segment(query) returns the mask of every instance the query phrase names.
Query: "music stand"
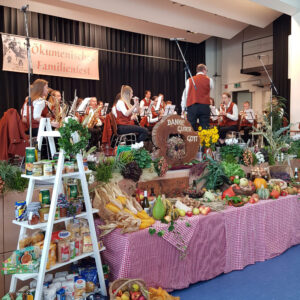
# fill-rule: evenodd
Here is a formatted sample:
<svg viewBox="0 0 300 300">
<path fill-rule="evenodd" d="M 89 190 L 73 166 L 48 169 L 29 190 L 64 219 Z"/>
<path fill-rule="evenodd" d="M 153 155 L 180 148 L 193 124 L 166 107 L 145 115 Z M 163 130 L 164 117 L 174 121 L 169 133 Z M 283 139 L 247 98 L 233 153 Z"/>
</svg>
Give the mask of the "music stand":
<svg viewBox="0 0 300 300">
<path fill-rule="evenodd" d="M 165 107 L 164 116 L 168 116 L 169 115 L 174 114 L 175 109 L 175 105 L 171 105 L 169 104 Z"/>
</svg>

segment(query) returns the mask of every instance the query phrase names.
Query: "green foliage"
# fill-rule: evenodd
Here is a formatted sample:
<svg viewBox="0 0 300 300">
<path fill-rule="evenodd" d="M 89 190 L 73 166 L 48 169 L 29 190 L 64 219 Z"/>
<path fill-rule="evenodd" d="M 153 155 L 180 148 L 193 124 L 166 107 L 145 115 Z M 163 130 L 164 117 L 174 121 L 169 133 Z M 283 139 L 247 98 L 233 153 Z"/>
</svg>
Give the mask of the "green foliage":
<svg viewBox="0 0 300 300">
<path fill-rule="evenodd" d="M 115 160 L 114 169 L 119 171 L 121 172 L 125 166 L 126 165 L 134 160 L 134 156 L 132 151 L 124 151 L 119 154 L 119 155 Z"/>
<path fill-rule="evenodd" d="M 239 164 L 235 163 L 229 163 L 225 161 L 221 162 L 221 163 L 224 168 L 225 173 L 227 177 L 235 176 L 239 176 L 240 178 L 245 177 L 245 173 L 242 168 L 241 168 Z"/>
<path fill-rule="evenodd" d="M 17 167 L 9 164 L 5 161 L 0 161 L 0 176 L 5 183 L 4 187 L 5 191 L 10 190 L 24 191 L 28 184 L 28 180 L 25 178 L 21 177 L 22 173 L 20 169 L 20 168 Z"/>
<path fill-rule="evenodd" d="M 242 157 L 243 151 L 243 150 L 239 145 L 233 144 L 235 145 L 228 145 L 221 147 L 220 152 L 222 159 L 228 161 L 226 162 L 231 162 L 236 161 L 236 157 L 238 160 Z"/>
<path fill-rule="evenodd" d="M 256 153 L 252 153 L 253 161 L 252 165 L 255 166 L 258 162 L 258 160 L 255 154 Z"/>
<path fill-rule="evenodd" d="M 135 150 L 133 150 L 134 161 L 136 161 L 141 169 L 148 168 L 149 168 L 152 162 L 152 160 L 150 154 L 146 149 L 142 148 L 141 149 Z"/>
<path fill-rule="evenodd" d="M 208 190 L 215 190 L 219 188 L 225 183 L 231 184 L 230 183 L 230 181 L 225 172 L 224 166 L 219 162 L 215 161 L 212 158 L 208 157 L 207 158 L 208 163 L 207 168 L 208 172 L 206 174 L 196 181 L 197 182 L 204 180 L 206 181 L 205 186 Z"/>
<path fill-rule="evenodd" d="M 297 158 L 300 158 L 300 140 L 295 140 L 297 141 L 292 141 L 290 145 L 289 154 L 297 155 Z"/>
<path fill-rule="evenodd" d="M 90 133 L 89 133 L 87 128 L 85 128 L 77 121 L 73 119 L 68 119 L 68 122 L 64 122 L 64 126 L 58 129 L 61 135 L 61 137 L 58 141 L 59 146 L 64 150 L 67 156 L 70 156 L 78 154 L 88 146 L 88 141 L 90 137 Z M 79 141 L 75 143 L 73 140 L 72 134 L 74 133 L 77 132 L 79 136 Z"/>
<path fill-rule="evenodd" d="M 114 160 L 112 160 L 106 159 L 106 160 L 98 164 L 98 165 L 96 168 L 96 174 L 95 176 L 97 181 L 98 181 L 106 183 L 112 178 L 112 173 L 114 164 Z"/>
<path fill-rule="evenodd" d="M 264 118 L 266 122 L 270 124 L 271 116 L 272 118 L 272 125 L 273 123 L 272 130 L 275 132 L 279 130 L 283 127 L 283 120 L 284 114 L 281 112 L 285 110 L 286 106 L 285 104 L 287 101 L 288 100 L 281 96 L 276 96 L 277 100 L 277 102 L 276 104 L 272 102 L 272 113 L 271 110 L 271 103 L 269 102 L 267 107 L 266 110 L 267 113 L 265 117 Z"/>
</svg>

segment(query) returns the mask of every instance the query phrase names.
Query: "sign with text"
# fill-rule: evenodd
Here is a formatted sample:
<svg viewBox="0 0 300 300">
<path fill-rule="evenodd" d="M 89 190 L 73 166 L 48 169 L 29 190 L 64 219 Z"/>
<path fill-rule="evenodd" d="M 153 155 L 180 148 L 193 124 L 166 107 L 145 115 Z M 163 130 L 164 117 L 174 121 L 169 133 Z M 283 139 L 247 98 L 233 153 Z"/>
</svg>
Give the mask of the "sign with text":
<svg viewBox="0 0 300 300">
<path fill-rule="evenodd" d="M 98 55 L 98 50 L 80 46 L 76 46 L 54 42 L 35 39 L 30 39 L 30 45 L 33 74 L 49 75 L 63 77 L 77 78 L 99 80 Z M 2 34 L 3 54 L 3 70 L 8 71 L 26 73 L 28 72 L 28 68 L 27 53 L 25 37 Z"/>
</svg>

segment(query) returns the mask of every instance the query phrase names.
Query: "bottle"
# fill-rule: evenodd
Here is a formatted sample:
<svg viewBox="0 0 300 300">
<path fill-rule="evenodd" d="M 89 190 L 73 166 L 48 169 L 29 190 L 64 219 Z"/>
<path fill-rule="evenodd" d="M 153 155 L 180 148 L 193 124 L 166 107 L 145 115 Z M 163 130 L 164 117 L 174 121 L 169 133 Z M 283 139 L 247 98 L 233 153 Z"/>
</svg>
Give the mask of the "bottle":
<svg viewBox="0 0 300 300">
<path fill-rule="evenodd" d="M 298 180 L 298 168 L 296 167 L 295 166 L 294 179 Z"/>
<path fill-rule="evenodd" d="M 150 206 L 147 194 L 147 190 L 145 190 L 144 193 L 144 197 L 142 205 L 144 209 L 147 213 L 148 215 L 150 212 Z"/>
<path fill-rule="evenodd" d="M 156 196 L 154 192 L 154 188 L 151 188 L 151 192 L 149 197 L 150 211 L 150 216 L 152 216 L 153 208 L 154 205 L 156 200 Z"/>
</svg>

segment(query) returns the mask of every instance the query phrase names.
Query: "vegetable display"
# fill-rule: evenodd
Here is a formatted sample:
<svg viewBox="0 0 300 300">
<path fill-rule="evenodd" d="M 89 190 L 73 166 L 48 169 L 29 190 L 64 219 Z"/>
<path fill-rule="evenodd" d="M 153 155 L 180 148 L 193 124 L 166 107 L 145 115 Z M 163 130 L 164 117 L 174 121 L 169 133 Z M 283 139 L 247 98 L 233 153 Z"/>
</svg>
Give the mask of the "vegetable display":
<svg viewBox="0 0 300 300">
<path fill-rule="evenodd" d="M 221 163 L 224 168 L 224 171 L 227 177 L 236 176 L 240 177 L 245 177 L 245 173 L 242 168 L 241 168 L 239 164 L 235 163 L 232 163 L 224 161 Z"/>
</svg>

